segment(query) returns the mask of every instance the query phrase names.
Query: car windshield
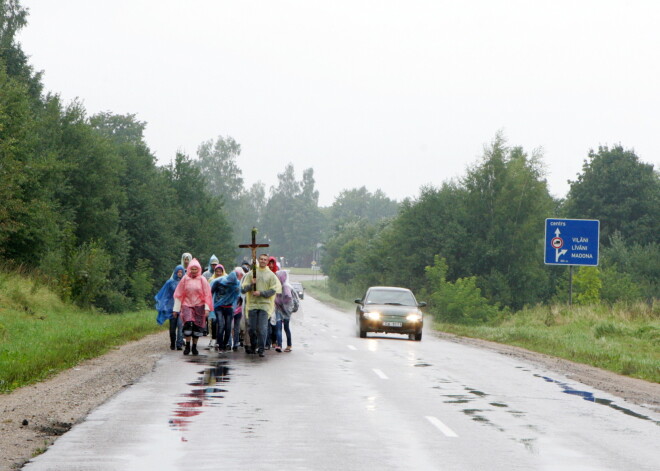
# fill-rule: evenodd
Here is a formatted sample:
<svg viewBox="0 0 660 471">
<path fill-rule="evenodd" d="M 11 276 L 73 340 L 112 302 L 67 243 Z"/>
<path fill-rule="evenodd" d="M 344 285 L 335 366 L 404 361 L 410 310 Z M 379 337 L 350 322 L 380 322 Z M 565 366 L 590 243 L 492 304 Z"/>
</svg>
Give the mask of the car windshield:
<svg viewBox="0 0 660 471">
<path fill-rule="evenodd" d="M 416 302 L 414 297 L 410 291 L 406 290 L 370 290 L 367 296 L 365 303 L 368 304 L 386 304 L 410 306 L 415 306 Z"/>
</svg>

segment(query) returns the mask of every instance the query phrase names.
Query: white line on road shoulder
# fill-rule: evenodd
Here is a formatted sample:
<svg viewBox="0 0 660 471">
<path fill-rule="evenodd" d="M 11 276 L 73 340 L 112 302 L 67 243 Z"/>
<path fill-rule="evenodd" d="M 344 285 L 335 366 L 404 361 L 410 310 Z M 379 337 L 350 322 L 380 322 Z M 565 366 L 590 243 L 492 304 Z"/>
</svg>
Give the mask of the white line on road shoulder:
<svg viewBox="0 0 660 471">
<path fill-rule="evenodd" d="M 425 418 L 445 435 L 448 437 L 458 437 L 458 435 L 447 426 L 438 419 L 436 417 L 430 416 L 426 416 Z"/>
<path fill-rule="evenodd" d="M 382 379 L 389 379 L 381 370 L 377 369 L 373 369 L 374 373 Z"/>
<path fill-rule="evenodd" d="M 348 348 L 352 350 L 357 350 L 357 348 L 355 346 L 351 345 L 347 345 Z"/>
</svg>

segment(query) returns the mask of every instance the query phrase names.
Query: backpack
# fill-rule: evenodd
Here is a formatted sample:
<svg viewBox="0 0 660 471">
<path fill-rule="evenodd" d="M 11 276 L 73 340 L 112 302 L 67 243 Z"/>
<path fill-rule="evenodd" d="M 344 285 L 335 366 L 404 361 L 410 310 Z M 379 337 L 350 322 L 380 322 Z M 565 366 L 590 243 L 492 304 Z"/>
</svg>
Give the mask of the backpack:
<svg viewBox="0 0 660 471">
<path fill-rule="evenodd" d="M 295 290 L 291 289 L 292 295 L 292 307 L 291 312 L 298 312 L 300 303 L 298 295 Z"/>
</svg>

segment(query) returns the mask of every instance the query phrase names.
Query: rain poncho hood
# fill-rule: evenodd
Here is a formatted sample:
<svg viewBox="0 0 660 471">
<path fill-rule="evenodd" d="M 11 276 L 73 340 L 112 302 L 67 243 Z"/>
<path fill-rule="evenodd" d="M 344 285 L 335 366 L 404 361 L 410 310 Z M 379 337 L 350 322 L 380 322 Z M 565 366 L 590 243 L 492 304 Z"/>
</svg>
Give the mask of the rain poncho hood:
<svg viewBox="0 0 660 471">
<path fill-rule="evenodd" d="M 188 271 L 179 283 L 174 293 L 174 298 L 180 300 L 182 305 L 192 307 L 205 304 L 212 309 L 213 303 L 209 282 L 201 275 L 201 266 L 197 260 L 193 258 L 188 267 Z M 195 265 L 198 269 L 197 273 L 194 277 L 190 274 L 191 270 Z"/>
<path fill-rule="evenodd" d="M 174 270 L 171 277 L 167 280 L 159 291 L 154 297 L 156 301 L 155 307 L 158 312 L 157 319 L 158 324 L 162 325 L 168 319 L 172 318 L 172 314 L 174 302 L 173 295 L 181 279 L 178 275 L 178 271 L 181 270 L 183 274 L 185 271 L 182 265 L 177 265 Z"/>
<path fill-rule="evenodd" d="M 217 263 L 217 264 L 214 270 L 213 271 L 212 275 L 209 279 L 210 284 L 211 282 L 215 280 L 221 278 L 221 277 L 226 275 L 224 267 L 222 264 Z M 218 267 L 221 267 L 223 272 L 223 275 L 216 275 L 215 271 L 216 271 Z"/>
<path fill-rule="evenodd" d="M 185 265 L 184 260 L 187 259 L 190 261 L 193 259 L 192 255 L 189 253 L 183 253 L 181 257 L 181 265 L 185 267 Z M 184 267 L 184 271 L 185 273 L 185 269 Z"/>
<path fill-rule="evenodd" d="M 268 266 L 274 274 L 275 273 L 276 273 L 280 270 L 278 264 L 277 265 L 277 260 L 275 257 L 271 256 L 268 260 Z"/>
<path fill-rule="evenodd" d="M 235 271 L 231 271 L 228 275 L 225 275 L 214 280 L 211 286 L 211 290 L 213 294 L 214 304 L 214 308 L 218 308 L 222 306 L 233 306 L 240 295 L 240 283 Z"/>
<path fill-rule="evenodd" d="M 210 257 L 209 262 L 206 270 L 213 271 L 213 269 L 212 265 L 215 264 L 219 264 L 219 260 L 215 254 L 214 254 Z"/>
</svg>

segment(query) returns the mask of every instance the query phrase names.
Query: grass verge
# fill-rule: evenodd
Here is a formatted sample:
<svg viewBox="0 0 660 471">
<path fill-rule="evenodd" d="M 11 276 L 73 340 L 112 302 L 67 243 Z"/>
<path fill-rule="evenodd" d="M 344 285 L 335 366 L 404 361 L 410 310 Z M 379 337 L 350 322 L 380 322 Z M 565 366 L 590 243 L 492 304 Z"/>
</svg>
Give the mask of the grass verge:
<svg viewBox="0 0 660 471">
<path fill-rule="evenodd" d="M 323 273 L 319 270 L 312 270 L 311 268 L 307 268 L 285 267 L 285 270 L 289 271 L 291 274 L 302 275 L 314 275 L 323 276 Z"/>
<path fill-rule="evenodd" d="M 63 303 L 53 292 L 29 278 L 11 273 L 0 273 L 0 392 L 6 393 L 23 386 L 40 381 L 63 370 L 74 366 L 83 360 L 101 355 L 114 347 L 164 329 L 155 322 L 155 311 L 145 311 L 111 315 L 78 309 L 74 306 Z"/>
<path fill-rule="evenodd" d="M 645 304 L 610 306 L 569 307 L 564 305 L 540 306 L 523 310 L 501 318 L 487 325 L 471 325 L 453 324 L 437 321 L 433 324 L 435 329 L 465 337 L 478 338 L 515 346 L 584 364 L 590 365 L 624 375 L 660 384 L 660 308 L 657 304 L 649 306 Z M 319 301 L 333 305 L 344 310 L 354 310 L 354 304 L 348 301 L 335 299 L 330 295 L 325 281 L 306 282 L 304 284 L 306 290 Z"/>
<path fill-rule="evenodd" d="M 520 311 L 498 320 L 489 325 L 461 325 L 436 322 L 435 327 L 439 330 L 463 336 L 484 339 L 525 348 L 530 350 L 608 370 L 620 374 L 653 382 L 660 383 L 660 318 L 652 306 L 642 304 L 633 306 L 586 306 L 569 308 L 565 306 L 540 306 Z"/>
<path fill-rule="evenodd" d="M 316 299 L 323 303 L 331 305 L 342 310 L 355 310 L 355 304 L 346 300 L 337 299 L 331 296 L 328 291 L 326 280 L 318 280 L 316 281 L 304 281 L 303 283 L 305 290 L 309 293 Z"/>
</svg>

